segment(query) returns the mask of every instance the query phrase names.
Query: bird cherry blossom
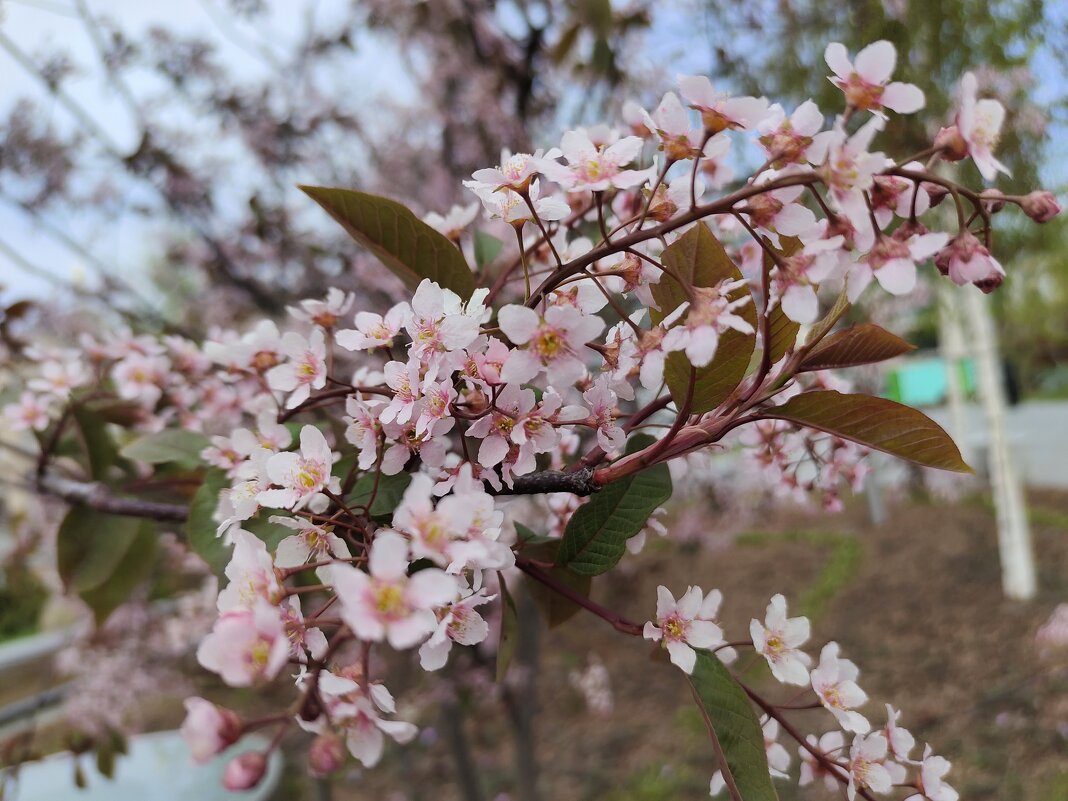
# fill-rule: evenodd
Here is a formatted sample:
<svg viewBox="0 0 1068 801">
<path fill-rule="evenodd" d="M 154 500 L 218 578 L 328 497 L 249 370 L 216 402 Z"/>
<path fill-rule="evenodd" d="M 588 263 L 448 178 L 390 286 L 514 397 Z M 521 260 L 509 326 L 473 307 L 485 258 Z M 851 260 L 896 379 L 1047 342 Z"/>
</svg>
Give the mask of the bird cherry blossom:
<svg viewBox="0 0 1068 801">
<path fill-rule="evenodd" d="M 775 678 L 784 683 L 803 686 L 809 683 L 809 671 L 810 657 L 799 649 L 810 637 L 810 624 L 806 617 L 787 618 L 787 605 L 784 596 L 776 594 L 768 605 L 764 624 L 754 618 L 750 625 L 750 633 L 755 649 L 767 660 Z"/>
<path fill-rule="evenodd" d="M 400 331 L 411 312 L 411 307 L 406 301 L 395 305 L 384 315 L 363 311 L 357 312 L 355 316 L 355 329 L 345 329 L 337 331 L 335 339 L 338 345 L 350 351 L 370 350 L 381 347 L 388 347 Z"/>
<path fill-rule="evenodd" d="M 502 308 L 498 314 L 498 323 L 502 331 L 518 348 L 509 355 L 501 370 L 501 380 L 507 383 L 520 383 L 532 380 L 544 370 L 551 385 L 565 386 L 578 380 L 587 372 L 581 353 L 587 342 L 598 336 L 604 330 L 604 323 L 599 317 L 584 314 L 574 307 L 556 306 L 548 308 L 543 316 L 525 306 L 511 305 Z"/>
<path fill-rule="evenodd" d="M 300 431 L 300 452 L 283 452 L 272 455 L 266 462 L 266 471 L 272 483 L 279 487 L 259 492 L 256 499 L 260 505 L 274 508 L 299 509 L 309 504 L 316 496 L 325 491 L 336 493 L 340 491 L 339 480 L 331 475 L 334 455 L 322 432 L 314 426 L 306 425 Z"/>
<path fill-rule="evenodd" d="M 324 388 L 326 381 L 326 351 L 325 336 L 321 328 L 315 328 L 307 339 L 296 332 L 288 332 L 281 338 L 280 351 L 288 360 L 269 369 L 266 376 L 270 389 L 290 393 L 286 403 L 287 408 L 294 408 L 308 399 L 312 390 Z"/>
<path fill-rule="evenodd" d="M 819 665 L 810 672 L 811 685 L 820 701 L 835 717 L 844 730 L 866 735 L 871 729 L 870 724 L 865 717 L 854 710 L 867 702 L 867 696 L 855 682 L 859 671 L 853 662 L 838 657 L 838 645 L 834 641 L 826 644 L 821 652 Z"/>
<path fill-rule="evenodd" d="M 753 325 L 734 311 L 752 302 L 752 295 L 747 292 L 732 300 L 731 294 L 745 286 L 745 279 L 731 280 L 727 279 L 712 287 L 695 287 L 693 291 L 695 296 L 680 324 L 669 329 L 663 339 L 662 347 L 665 352 L 684 351 L 693 367 L 703 367 L 710 364 L 715 355 L 721 335 L 732 329 L 743 333 L 754 334 Z"/>
<path fill-rule="evenodd" d="M 936 256 L 934 264 L 958 286 L 973 283 L 986 293 L 1000 286 L 1005 274 L 1004 268 L 990 253 L 988 249 L 969 231 L 965 230 L 952 239 Z"/>
<path fill-rule="evenodd" d="M 335 565 L 331 568 L 330 581 L 337 589 L 344 620 L 360 638 L 374 642 L 386 639 L 396 649 L 411 648 L 433 632 L 437 623 L 433 609 L 446 604 L 456 596 L 456 580 L 437 568 L 425 568 L 408 577 L 409 551 L 407 542 L 400 534 L 388 532 L 378 535 L 369 551 L 369 574 L 348 565 Z"/>
<path fill-rule="evenodd" d="M 840 43 L 830 43 L 825 50 L 826 65 L 836 74 L 828 79 L 843 91 L 849 106 L 859 110 L 869 110 L 879 114 L 884 107 L 903 114 L 913 113 L 923 108 L 925 100 L 922 90 L 912 84 L 889 81 L 896 65 L 897 54 L 893 44 L 883 39 L 868 45 L 858 52 L 855 62 L 850 61 L 847 49 Z"/>
<path fill-rule="evenodd" d="M 682 96 L 700 113 L 706 132 L 712 136 L 728 129 L 749 129 L 761 122 L 768 110 L 769 104 L 767 98 L 743 97 L 732 97 L 728 94 L 717 91 L 706 76 L 694 75 L 690 76 L 678 76 L 677 80 Z"/>
<path fill-rule="evenodd" d="M 246 687 L 258 682 L 274 678 L 284 666 L 290 651 L 290 645 L 278 608 L 260 598 L 251 608 L 225 612 L 218 618 L 211 632 L 201 643 L 197 651 L 197 659 L 202 666 L 220 675 L 227 684 L 237 687 Z"/>
<path fill-rule="evenodd" d="M 181 734 L 195 763 L 203 764 L 222 752 L 240 738 L 243 726 L 235 712 L 218 706 L 202 698 L 194 696 L 184 700 L 186 715 L 181 727 Z"/>
<path fill-rule="evenodd" d="M 588 130 L 578 129 L 564 133 L 561 143 L 561 152 L 567 163 L 549 162 L 544 165 L 545 176 L 571 191 L 604 191 L 612 188 L 627 189 L 647 181 L 650 176 L 650 170 L 623 169 L 640 154 L 644 142 L 638 137 L 628 136 L 606 145 L 597 145 L 591 140 Z"/>
<path fill-rule="evenodd" d="M 1005 116 L 1004 106 L 998 101 L 993 99 L 977 99 L 977 81 L 973 73 L 967 71 L 961 79 L 961 98 L 956 120 L 956 128 L 966 147 L 967 154 L 971 156 L 984 179 L 991 182 L 999 171 L 1011 176 L 1010 170 L 992 154 L 997 146 Z"/>
<path fill-rule="evenodd" d="M 934 754 L 931 746 L 927 743 L 920 766 L 917 787 L 918 792 L 907 797 L 904 801 L 957 801 L 960 796 L 954 788 L 944 781 L 944 777 L 951 768 L 951 763 L 943 757 Z"/>
<path fill-rule="evenodd" d="M 668 589 L 662 585 L 657 588 L 657 605 L 656 622 L 646 622 L 643 632 L 645 638 L 659 643 L 667 650 L 670 660 L 687 674 L 691 674 L 696 664 L 695 648 L 708 649 L 723 642 L 723 631 L 713 620 L 718 610 L 720 595 L 711 592 L 706 598 L 700 587 L 690 586 L 677 601 Z"/>
<path fill-rule="evenodd" d="M 888 742 L 882 734 L 857 735 L 850 749 L 848 767 L 849 776 L 847 790 L 849 801 L 854 801 L 858 790 L 869 789 L 877 793 L 886 793 L 890 791 L 893 781 L 891 774 L 884 762 L 888 751 Z"/>
</svg>

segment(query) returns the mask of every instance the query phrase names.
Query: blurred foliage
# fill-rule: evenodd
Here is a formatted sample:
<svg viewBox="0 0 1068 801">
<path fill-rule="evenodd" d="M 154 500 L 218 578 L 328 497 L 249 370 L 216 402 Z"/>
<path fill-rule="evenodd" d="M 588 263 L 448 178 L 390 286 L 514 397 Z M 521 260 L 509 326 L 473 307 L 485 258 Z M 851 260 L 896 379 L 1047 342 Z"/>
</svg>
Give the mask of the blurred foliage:
<svg viewBox="0 0 1068 801">
<path fill-rule="evenodd" d="M 33 633 L 37 628 L 39 616 L 48 598 L 48 590 L 36 576 L 20 559 L 6 565 L 0 573 L 0 642 Z"/>
<path fill-rule="evenodd" d="M 841 108 L 841 93 L 823 76 L 823 52 L 828 42 L 842 41 L 853 55 L 872 40 L 889 39 L 899 51 L 895 79 L 916 83 L 926 93 L 927 107 L 922 114 L 907 116 L 878 140 L 894 152 L 918 152 L 930 142 L 939 125 L 951 122 L 960 75 L 969 69 L 976 73 L 982 94 L 1001 99 L 1009 112 L 997 155 L 1012 171 L 1012 177 L 999 177 L 998 187 L 1007 193 L 1024 193 L 1042 185 L 1047 172 L 1063 183 L 1063 146 L 1055 132 L 1068 123 L 1068 21 L 1063 0 L 856 0 L 835 4 L 833 14 L 821 0 L 753 0 L 743 6 L 704 0 L 706 12 L 714 23 L 706 25 L 718 72 L 741 90 L 796 104 L 812 96 L 826 113 Z M 1011 209 L 997 220 L 996 254 L 1005 265 L 1009 278 L 995 296 L 1005 356 L 1014 364 L 1026 394 L 1068 395 L 1068 375 L 1057 375 L 1054 368 L 1068 360 L 1068 265 L 1062 253 L 1068 229 L 1064 216 L 1038 227 Z M 969 163 L 960 166 L 969 182 L 980 184 L 979 172 Z M 1045 186 L 1063 197 L 1065 186 Z"/>
</svg>

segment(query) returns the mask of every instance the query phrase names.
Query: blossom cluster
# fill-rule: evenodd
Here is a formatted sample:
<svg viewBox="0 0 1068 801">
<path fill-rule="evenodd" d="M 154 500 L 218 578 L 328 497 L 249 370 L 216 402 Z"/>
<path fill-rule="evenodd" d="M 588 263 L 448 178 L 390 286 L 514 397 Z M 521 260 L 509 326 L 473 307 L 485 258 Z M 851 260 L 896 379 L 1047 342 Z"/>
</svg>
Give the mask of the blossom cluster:
<svg viewBox="0 0 1068 801">
<path fill-rule="evenodd" d="M 927 745 L 920 759 L 909 758 L 916 741 L 909 731 L 896 724 L 901 712 L 886 704 L 886 724 L 877 730 L 860 710 L 869 698 L 856 682 L 860 672 L 854 662 L 841 657 L 838 643 L 831 641 L 822 647 L 817 665 L 801 647 L 810 639 L 810 621 L 802 616 L 789 618 L 785 597 L 776 594 L 768 605 L 764 620 L 751 620 L 748 641 L 728 642 L 718 617 L 723 598 L 718 589 L 705 594 L 700 587 L 692 586 L 677 600 L 665 586 L 659 586 L 656 619 L 645 624 L 644 637 L 660 644 L 667 652 L 672 663 L 688 674 L 694 673 L 698 650 L 709 651 L 729 666 L 738 659 L 738 648 L 752 648 L 767 664 L 773 677 L 782 684 L 811 691 L 814 706 L 821 706 L 831 714 L 838 728 L 798 743 L 801 766 L 799 782 L 802 787 L 821 778 L 832 793 L 842 786 L 851 801 L 863 790 L 885 795 L 895 786 L 913 786 L 917 792 L 908 799 L 936 801 L 956 801 L 958 794 L 944 779 L 951 764 Z M 769 707 L 764 714 L 763 731 L 770 776 L 787 779 L 791 757 L 778 738 L 782 708 Z M 717 796 L 726 785 L 719 771 L 710 781 L 710 793 Z M 846 736 L 852 736 L 852 743 L 846 747 Z"/>
<path fill-rule="evenodd" d="M 841 45 L 828 46 L 826 59 L 847 106 L 830 124 L 811 99 L 790 111 L 763 98 L 726 96 L 702 76 L 684 76 L 651 112 L 632 105 L 623 110 L 629 132 L 600 126 L 566 132 L 556 148 L 502 156 L 499 166 L 477 170 L 465 184 L 477 203 L 424 218 L 444 245 L 462 249 L 478 214 L 515 233 L 518 254 L 470 292 L 444 274 L 421 278 L 411 296 L 382 313 L 355 308 L 356 296 L 335 289 L 291 308 L 287 327 L 265 320 L 245 330 L 213 330 L 205 343 L 124 333 L 72 349 L 38 350 L 39 368 L 4 414 L 11 427 L 58 435 L 73 407 L 111 397 L 126 405 L 126 427 L 140 433 L 180 428 L 210 436 L 199 458 L 225 478 L 213 519 L 230 556 L 212 630 L 196 649 L 199 663 L 233 687 L 250 687 L 290 675 L 295 698 L 281 721 L 315 735 L 308 758 L 313 773 L 339 770 L 346 750 L 367 767 L 380 761 L 387 737 L 404 744 L 417 734 L 413 723 L 401 720 L 371 652 L 416 650 L 424 671 L 442 669 L 456 645 L 475 646 L 490 635 L 482 607 L 498 601 L 486 573 L 519 570 L 555 591 L 554 562 L 525 555 L 520 504 L 508 505 L 497 496 L 539 494 L 541 516 L 557 523 L 538 536 L 559 550 L 587 495 L 647 469 L 704 452 L 732 432 L 784 496 L 821 492 L 828 508 L 840 508 L 839 486 L 863 481 L 863 443 L 806 429 L 776 411 L 798 393 L 847 388 L 833 375 L 801 376 L 801 359 L 842 316 L 832 310 L 813 342 L 797 340 L 797 329 L 818 321 L 827 287 L 853 303 L 874 284 L 895 297 L 912 291 L 927 260 L 956 283 L 992 291 L 1005 274 L 991 253 L 990 216 L 1011 202 L 1040 222 L 1060 211 L 1048 192 L 1019 197 L 970 190 L 927 169 L 934 161 L 972 159 L 986 180 L 1005 168 L 992 156 L 1004 116 L 995 100 L 977 99 L 975 79 L 965 75 L 957 119 L 922 153 L 899 160 L 873 148 L 890 115 L 917 112 L 924 104 L 919 88 L 891 80 L 896 56 L 889 42 L 877 42 L 851 58 Z M 677 601 L 661 586 L 656 619 L 643 629 L 688 674 L 705 648 L 729 663 L 741 646 L 756 649 L 780 682 L 809 688 L 854 740 L 847 752 L 840 731 L 804 743 L 803 782 L 827 777 L 855 792 L 887 792 L 913 766 L 917 798 L 952 801 L 957 795 L 942 779 L 949 763 L 929 753 L 911 763 L 912 742 L 893 713 L 878 732 L 858 710 L 866 700 L 853 665 L 830 643 L 810 671 L 807 620 L 787 617 L 783 596 L 774 597 L 763 622 L 753 620 L 749 642 L 729 644 L 717 619 L 721 596 L 692 587 Z M 190 699 L 185 731 L 195 758 L 208 760 L 256 725 L 202 699 Z M 225 772 L 232 790 L 254 786 L 266 765 L 264 754 L 243 754 Z M 694 405 L 699 388 L 737 362 L 746 370 L 758 363 L 703 408 Z M 763 165 L 744 181 L 734 182 L 731 149 L 756 151 Z M 781 720 L 765 721 L 769 767 L 782 773 L 790 759 L 775 741 Z M 624 539 L 629 547 L 664 523 L 652 507 Z M 956 231 L 928 231 L 942 222 L 934 209 L 949 196 L 958 214 Z M 589 603 L 586 608 L 631 634 L 644 633 Z M 778 330 L 792 330 L 793 340 L 777 352 Z M 713 253 L 679 254 L 694 241 Z M 632 435 L 657 430 L 649 445 Z"/>
</svg>

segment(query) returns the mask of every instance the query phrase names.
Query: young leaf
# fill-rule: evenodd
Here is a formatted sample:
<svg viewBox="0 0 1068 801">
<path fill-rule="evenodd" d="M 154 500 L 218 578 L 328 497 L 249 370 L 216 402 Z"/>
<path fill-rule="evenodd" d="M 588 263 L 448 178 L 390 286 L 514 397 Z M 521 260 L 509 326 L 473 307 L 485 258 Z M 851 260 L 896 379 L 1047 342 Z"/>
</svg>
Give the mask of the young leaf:
<svg viewBox="0 0 1068 801">
<path fill-rule="evenodd" d="M 354 239 L 372 252 L 411 289 L 415 289 L 422 279 L 429 279 L 456 293 L 465 301 L 470 297 L 474 289 L 474 277 L 461 252 L 450 240 L 420 220 L 406 207 L 390 199 L 349 189 L 306 186 L 298 187 L 326 210 Z"/>
<path fill-rule="evenodd" d="M 925 466 L 960 472 L 972 472 L 971 468 L 964 462 L 953 440 L 939 425 L 922 413 L 910 407 L 882 398 L 827 390 L 805 392 L 792 398 L 783 405 L 765 409 L 763 414 L 826 432 Z"/>
<path fill-rule="evenodd" d="M 171 429 L 145 435 L 128 443 L 120 449 L 120 454 L 129 459 L 155 464 L 174 462 L 196 465 L 201 463 L 200 452 L 210 445 L 210 440 L 204 435 L 198 432 L 176 429 Z"/>
<path fill-rule="evenodd" d="M 186 531 L 189 544 L 193 551 L 205 561 L 216 575 L 221 577 L 230 558 L 231 548 L 226 545 L 222 537 L 216 535 L 218 524 L 212 519 L 218 505 L 220 491 L 230 484 L 225 472 L 217 467 L 207 471 L 203 482 L 195 494 L 189 508 Z"/>
<path fill-rule="evenodd" d="M 157 544 L 157 538 L 151 521 L 102 513 L 87 507 L 75 506 L 68 513 L 61 524 L 57 537 L 57 563 L 58 571 L 67 589 L 79 595 L 92 609 L 98 624 L 102 623 L 113 610 L 127 600 L 132 591 L 150 575 L 153 568 Z"/>
<path fill-rule="evenodd" d="M 651 322 L 658 324 L 682 303 L 689 300 L 687 289 L 679 284 L 679 280 L 690 286 L 711 287 L 724 280 L 737 280 L 743 277 L 719 241 L 704 224 L 698 224 L 664 250 L 661 259 L 668 271 L 653 288 L 653 295 L 660 310 L 650 309 Z M 720 336 L 715 356 L 710 364 L 698 369 L 691 410 L 696 414 L 712 410 L 732 392 L 746 375 L 756 343 L 756 336 L 730 329 Z M 673 396 L 679 404 L 687 395 L 690 377 L 690 365 L 684 354 L 676 352 L 669 355 L 665 363 L 665 378 Z M 751 302 L 736 311 L 755 328 L 757 321 L 756 310 Z M 743 286 L 728 295 L 733 301 L 750 294 L 748 288 Z"/>
<path fill-rule="evenodd" d="M 654 510 L 671 498 L 672 486 L 669 469 L 666 464 L 661 463 L 613 482 L 596 493 L 574 513 L 568 523 L 556 554 L 555 563 L 581 575 L 599 575 L 613 567 L 623 557 L 626 541 L 640 532 Z M 651 436 L 633 437 L 627 452 L 633 452 L 653 442 Z"/>
<path fill-rule="evenodd" d="M 496 666 L 496 680 L 499 684 L 504 680 L 518 641 L 518 615 L 515 602 L 507 587 L 503 575 L 498 571 L 501 600 L 501 621 Z"/>
<path fill-rule="evenodd" d="M 97 625 L 102 624 L 112 612 L 129 598 L 133 591 L 150 577 L 154 569 L 158 544 L 158 538 L 152 520 L 139 520 L 136 535 L 124 553 L 113 574 L 107 581 L 93 589 L 80 592 L 81 597 L 93 611 Z"/>
<path fill-rule="evenodd" d="M 111 578 L 126 552 L 137 537 L 140 521 L 136 518 L 111 515 L 84 506 L 73 506 L 59 526 L 56 545 L 57 569 L 66 589 L 80 593 L 100 586 Z"/>
<path fill-rule="evenodd" d="M 119 455 L 117 447 L 107 428 L 107 423 L 101 415 L 89 409 L 80 402 L 76 402 L 72 407 L 72 414 L 77 426 L 87 457 L 91 475 L 95 480 L 102 480 L 106 475 L 108 470 L 116 461 Z"/>
<path fill-rule="evenodd" d="M 495 260 L 500 253 L 503 247 L 503 241 L 482 231 L 476 231 L 474 235 L 474 252 L 476 264 L 480 270 L 484 268 Z"/>
<path fill-rule="evenodd" d="M 762 730 L 754 710 L 745 693 L 728 670 L 714 654 L 699 650 L 695 667 L 690 680 L 698 700 L 714 731 L 722 749 L 730 772 L 744 801 L 777 801 L 777 796 L 770 777 Z"/>
<path fill-rule="evenodd" d="M 803 372 L 875 363 L 890 359 L 915 349 L 913 345 L 877 325 L 871 324 L 861 324 L 836 332 L 820 342 L 801 362 L 797 372 Z"/>
</svg>

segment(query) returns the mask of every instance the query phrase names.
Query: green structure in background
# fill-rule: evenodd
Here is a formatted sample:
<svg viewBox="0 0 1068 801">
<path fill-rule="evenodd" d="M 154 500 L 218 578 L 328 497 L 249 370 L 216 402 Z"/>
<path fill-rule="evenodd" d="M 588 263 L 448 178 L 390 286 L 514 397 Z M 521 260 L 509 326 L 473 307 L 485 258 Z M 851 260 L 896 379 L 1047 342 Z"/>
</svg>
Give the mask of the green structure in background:
<svg viewBox="0 0 1068 801">
<path fill-rule="evenodd" d="M 950 368 L 944 359 L 935 356 L 910 359 L 888 374 L 886 396 L 891 399 L 910 406 L 917 407 L 940 405 L 946 401 L 948 390 L 948 372 Z M 976 388 L 974 360 L 969 358 L 960 361 L 956 366 L 961 386 L 967 396 L 972 396 Z"/>
</svg>

